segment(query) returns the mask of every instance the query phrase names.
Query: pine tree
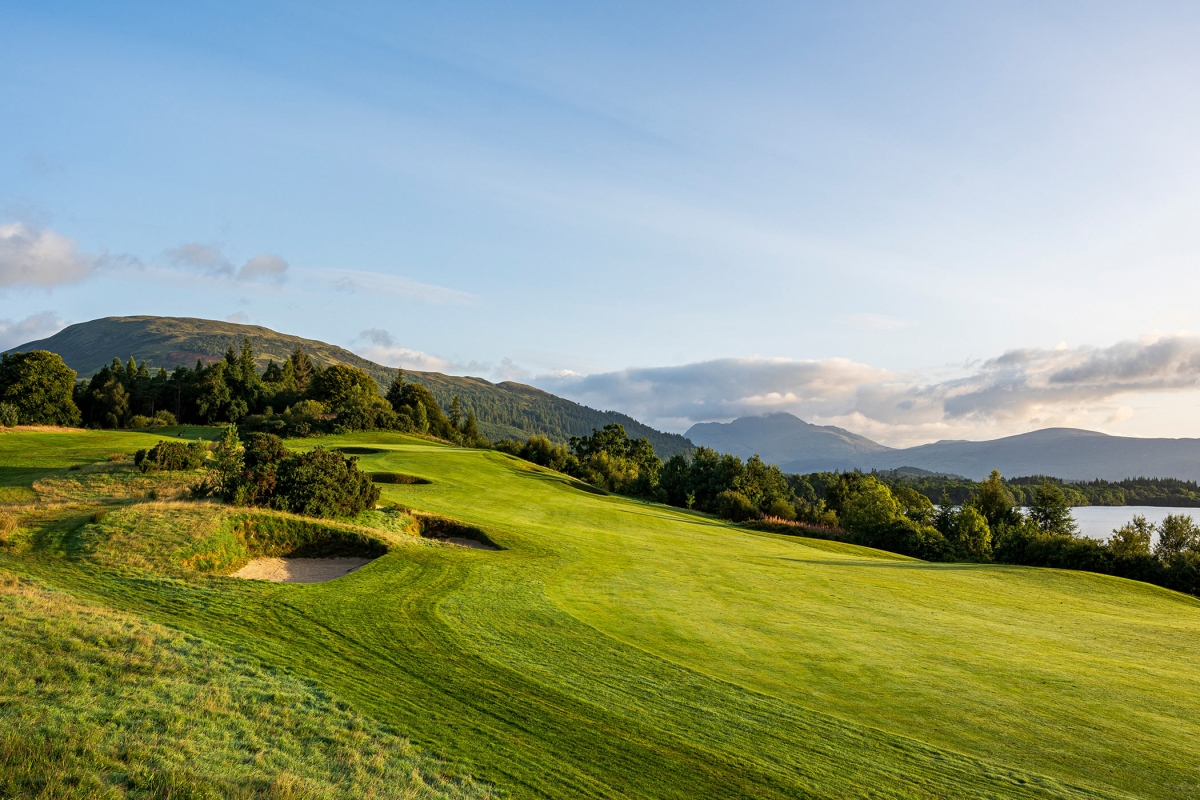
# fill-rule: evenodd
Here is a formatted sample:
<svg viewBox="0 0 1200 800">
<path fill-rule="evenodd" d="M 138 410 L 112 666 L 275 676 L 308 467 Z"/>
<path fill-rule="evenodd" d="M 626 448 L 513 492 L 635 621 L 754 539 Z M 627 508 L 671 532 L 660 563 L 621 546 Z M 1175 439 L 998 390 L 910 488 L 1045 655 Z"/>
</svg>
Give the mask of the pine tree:
<svg viewBox="0 0 1200 800">
<path fill-rule="evenodd" d="M 298 344 L 290 359 L 293 369 L 296 391 L 301 394 L 305 393 L 310 385 L 315 371 L 313 362 Z"/>
<path fill-rule="evenodd" d="M 463 435 L 464 439 L 467 444 L 475 444 L 481 438 L 478 430 L 476 418 L 473 411 L 469 411 L 463 429 Z"/>
<path fill-rule="evenodd" d="M 452 400 L 449 411 L 449 417 L 452 427 L 457 430 L 461 429 L 462 418 L 462 412 L 461 403 L 459 398 L 456 394 Z"/>
<path fill-rule="evenodd" d="M 402 369 L 398 369 L 386 393 L 385 398 L 391 405 L 395 411 L 399 412 L 402 405 L 404 382 L 404 374 Z"/>
</svg>

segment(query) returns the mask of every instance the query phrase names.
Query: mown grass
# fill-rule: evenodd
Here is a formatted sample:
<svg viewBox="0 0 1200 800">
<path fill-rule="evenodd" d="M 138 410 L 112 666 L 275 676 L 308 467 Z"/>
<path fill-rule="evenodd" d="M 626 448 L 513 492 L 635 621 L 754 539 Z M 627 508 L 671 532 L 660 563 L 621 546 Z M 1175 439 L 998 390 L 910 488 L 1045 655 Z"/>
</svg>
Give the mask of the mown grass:
<svg viewBox="0 0 1200 800">
<path fill-rule="evenodd" d="M 222 579 L 180 580 L 137 570 L 125 574 L 91 556 L 66 556 L 43 534 L 42 546 L 0 557 L 9 569 L 31 574 L 86 598 L 142 615 L 314 681 L 355 708 L 520 797 L 1185 797 L 1200 794 L 1200 602 L 1153 587 L 1087 574 L 986 565 L 926 564 L 848 545 L 733 529 L 699 515 L 582 491 L 560 476 L 502 456 L 381 434 L 291 443 L 379 449 L 362 457 L 363 469 L 419 476 L 430 485 L 384 485 L 384 500 L 473 525 L 504 549 L 498 553 L 437 546 L 397 548 L 365 569 L 326 584 L 287 587 Z"/>
<path fill-rule="evenodd" d="M 114 797 L 438 798 L 486 796 L 486 789 L 446 775 L 442 763 L 420 755 L 404 738 L 342 705 L 308 682 L 228 657 L 202 641 L 129 616 L 90 606 L 0 571 L 0 795 L 4 797 L 97 798 Z"/>
</svg>

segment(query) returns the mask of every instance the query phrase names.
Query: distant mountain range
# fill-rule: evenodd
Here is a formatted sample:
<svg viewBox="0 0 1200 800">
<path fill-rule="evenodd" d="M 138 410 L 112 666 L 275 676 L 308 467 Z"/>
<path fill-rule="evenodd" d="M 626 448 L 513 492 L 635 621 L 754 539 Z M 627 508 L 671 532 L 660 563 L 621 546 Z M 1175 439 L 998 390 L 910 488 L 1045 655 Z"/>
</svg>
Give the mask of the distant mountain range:
<svg viewBox="0 0 1200 800">
<path fill-rule="evenodd" d="M 221 359 L 229 346 L 239 348 L 244 338 L 250 338 L 260 369 L 270 361 L 283 362 L 299 345 L 316 361 L 324 365 L 339 363 L 363 369 L 386 389 L 397 370 L 368 360 L 342 348 L 319 341 L 283 334 L 264 327 L 192 318 L 137 316 L 132 317 L 108 317 L 69 326 L 53 336 L 14 347 L 11 351 L 47 350 L 58 354 L 82 378 L 89 377 L 115 357 L 127 362 L 130 357 L 155 369 L 194 366 L 197 360 L 208 363 Z M 513 382 L 492 383 L 481 378 L 449 376 L 440 373 L 405 370 L 406 378 L 425 385 L 445 408 L 457 394 L 466 409 L 476 412 L 480 431 L 490 439 L 524 438 L 537 433 L 562 443 L 569 437 L 591 434 L 592 430 L 614 422 L 622 424 L 631 437 L 649 439 L 659 456 L 665 459 L 676 453 L 688 453 L 695 447 L 683 436 L 656 430 L 622 413 L 596 410 L 526 385 Z"/>
<path fill-rule="evenodd" d="M 1132 438 L 1070 428 L 1051 428 L 989 441 L 944 441 L 908 448 L 890 448 L 837 427 L 811 425 L 786 412 L 739 419 L 729 423 L 703 423 L 692 426 L 685 434 L 692 442 L 745 457 L 756 453 L 790 473 L 852 469 L 887 470 L 907 467 L 980 479 L 996 468 L 1007 477 L 1043 474 L 1069 480 L 1107 479 L 1116 480 L 1133 477 L 1168 477 L 1200 481 L 1200 439 Z"/>
</svg>

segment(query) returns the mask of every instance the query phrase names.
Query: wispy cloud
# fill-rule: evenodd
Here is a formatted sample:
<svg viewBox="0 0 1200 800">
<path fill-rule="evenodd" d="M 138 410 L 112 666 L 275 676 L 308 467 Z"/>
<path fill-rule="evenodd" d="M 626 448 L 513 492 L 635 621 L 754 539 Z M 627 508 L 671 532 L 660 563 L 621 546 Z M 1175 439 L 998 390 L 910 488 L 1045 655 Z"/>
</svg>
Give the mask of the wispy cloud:
<svg viewBox="0 0 1200 800">
<path fill-rule="evenodd" d="M 89 277 L 95 268 L 95 257 L 80 253 L 75 241 L 47 228 L 38 228 L 19 223 L 0 225 L 0 286 L 33 286 L 49 289 L 59 285 L 79 282 Z"/>
<path fill-rule="evenodd" d="M 69 324 L 52 311 L 44 311 L 26 317 L 20 320 L 0 319 L 0 350 L 4 350 L 33 341 L 48 337 L 62 329 Z"/>
<path fill-rule="evenodd" d="M 208 277 L 234 279 L 241 281 L 263 281 L 281 284 L 286 280 L 289 264 L 282 256 L 268 253 L 256 255 L 247 261 L 239 268 L 224 254 L 221 247 L 215 244 L 187 243 L 175 248 L 168 250 L 165 255 L 168 262 L 175 267 L 189 270 Z"/>
<path fill-rule="evenodd" d="M 346 269 L 326 269 L 313 271 L 315 277 L 342 292 L 381 294 L 434 305 L 472 305 L 480 302 L 481 298 L 475 294 L 445 287 L 417 282 L 403 277 L 380 273 Z"/>
<path fill-rule="evenodd" d="M 585 376 L 568 374 L 539 376 L 537 385 L 596 407 L 617 409 L 654 424 L 676 431 L 697 423 L 786 410 L 812 422 L 840 425 L 891 444 L 909 444 L 943 438 L 987 437 L 1053 425 L 1101 425 L 1122 420 L 1129 412 L 1117 400 L 1126 395 L 1200 390 L 1200 337 L 1188 334 L 1157 334 L 1103 348 L 1089 347 L 1012 350 L 977 365 L 961 377 L 933 382 L 843 359 L 810 361 L 764 358 L 730 358 L 671 367 L 630 369 Z"/>
<path fill-rule="evenodd" d="M 857 313 L 841 317 L 841 324 L 845 327 L 866 330 L 897 330 L 915 327 L 917 322 L 883 314 L 867 313 Z"/>
</svg>

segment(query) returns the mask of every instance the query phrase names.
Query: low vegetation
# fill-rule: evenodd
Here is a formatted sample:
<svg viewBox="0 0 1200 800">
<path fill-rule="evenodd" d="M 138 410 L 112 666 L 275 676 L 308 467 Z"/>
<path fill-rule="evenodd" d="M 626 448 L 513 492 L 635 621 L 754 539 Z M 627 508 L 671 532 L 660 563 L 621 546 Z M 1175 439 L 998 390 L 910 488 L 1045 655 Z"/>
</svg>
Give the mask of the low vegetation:
<svg viewBox="0 0 1200 800">
<path fill-rule="evenodd" d="M 76 798 L 175 797 L 470 798 L 488 794 L 468 780 L 449 778 L 442 763 L 421 754 L 396 733 L 340 703 L 312 683 L 229 656 L 200 639 L 99 607 L 0 570 L 0 743 L 0 796 Z"/>
<path fill-rule="evenodd" d="M 1005 487 L 1019 507 L 1029 505 L 1038 489 L 1047 482 L 1058 486 L 1070 506 L 1141 506 L 1200 507 L 1200 486 L 1196 482 L 1170 478 L 1131 478 L 1119 481 L 1096 480 L 1070 482 L 1048 476 L 1036 475 L 1004 479 Z M 944 496 L 955 504 L 962 504 L 980 492 L 982 483 L 958 476 L 933 474 L 911 468 L 871 473 L 894 490 L 903 487 L 915 490 L 936 503 Z M 838 473 L 813 473 L 795 477 L 815 487 L 837 480 Z"/>
</svg>

